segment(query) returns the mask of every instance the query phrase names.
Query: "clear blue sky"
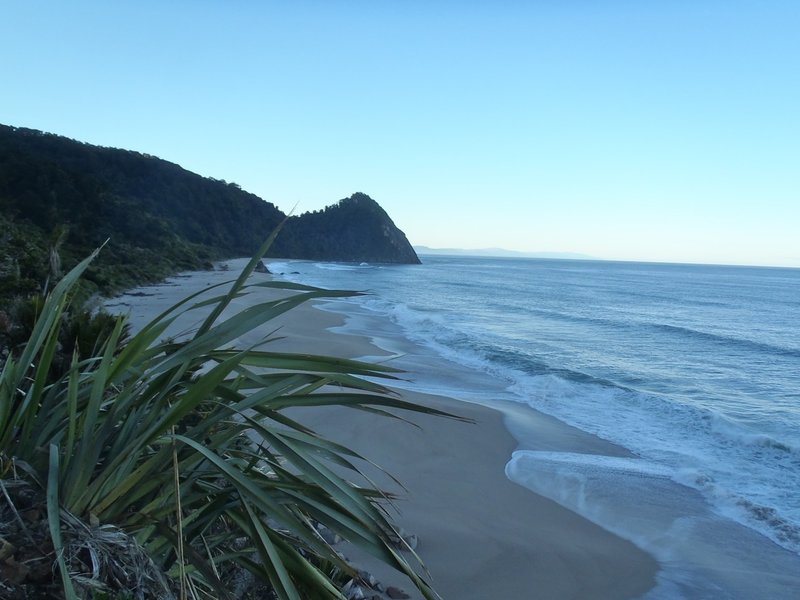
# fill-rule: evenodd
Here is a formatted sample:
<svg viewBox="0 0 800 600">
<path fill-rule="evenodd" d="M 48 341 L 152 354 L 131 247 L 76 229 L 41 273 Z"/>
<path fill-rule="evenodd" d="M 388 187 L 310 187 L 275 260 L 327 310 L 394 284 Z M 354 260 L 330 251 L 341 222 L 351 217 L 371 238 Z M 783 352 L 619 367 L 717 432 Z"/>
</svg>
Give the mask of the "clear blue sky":
<svg viewBox="0 0 800 600">
<path fill-rule="evenodd" d="M 278 2 L 209 0 L 112 2 L 6 0 L 0 3 L 0 123 L 50 131 L 88 142 L 152 153 L 198 173 L 237 183 L 284 209 L 313 210 L 361 190 L 380 202 L 413 243 L 439 247 L 499 247 L 532 251 L 568 251 L 615 259 L 800 266 L 800 1 L 627 0 Z"/>
</svg>

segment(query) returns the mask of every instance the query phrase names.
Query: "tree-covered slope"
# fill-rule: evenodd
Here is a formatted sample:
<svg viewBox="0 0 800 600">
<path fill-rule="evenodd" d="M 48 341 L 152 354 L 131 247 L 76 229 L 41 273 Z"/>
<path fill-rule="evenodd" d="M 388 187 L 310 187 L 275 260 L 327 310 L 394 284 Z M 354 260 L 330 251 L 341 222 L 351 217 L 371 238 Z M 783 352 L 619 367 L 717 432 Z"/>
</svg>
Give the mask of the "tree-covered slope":
<svg viewBox="0 0 800 600">
<path fill-rule="evenodd" d="M 107 239 L 108 244 L 86 277 L 104 291 L 161 278 L 175 270 L 201 268 L 215 258 L 246 255 L 254 252 L 285 215 L 273 205 L 231 183 L 199 176 L 167 161 L 137 152 L 95 146 L 39 131 L 0 125 L 0 290 L 33 291 L 49 270 L 54 249 L 67 269 Z M 280 257 L 379 262 L 419 262 L 412 248 L 382 209 L 364 194 L 358 194 L 324 211 L 292 217 L 270 253 Z"/>
<path fill-rule="evenodd" d="M 418 257 L 404 234 L 394 224 L 388 215 L 372 198 L 362 193 L 357 193 L 322 210 L 290 218 L 286 226 L 285 251 L 291 257 L 309 259 L 321 259 L 350 262 L 419 263 Z"/>
</svg>

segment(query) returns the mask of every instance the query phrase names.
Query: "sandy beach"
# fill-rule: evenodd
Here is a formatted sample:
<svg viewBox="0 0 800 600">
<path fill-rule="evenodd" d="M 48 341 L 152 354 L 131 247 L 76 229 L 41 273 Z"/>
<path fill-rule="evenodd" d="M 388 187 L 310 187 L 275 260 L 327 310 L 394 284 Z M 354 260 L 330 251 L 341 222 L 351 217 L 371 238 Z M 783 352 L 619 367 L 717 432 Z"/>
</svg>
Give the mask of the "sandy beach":
<svg viewBox="0 0 800 600">
<path fill-rule="evenodd" d="M 404 489 L 372 470 L 379 483 L 399 496 L 390 512 L 400 528 L 420 539 L 416 550 L 428 569 L 433 587 L 446 599 L 636 598 L 654 587 L 658 564 L 650 555 L 561 506 L 508 480 L 503 469 L 519 443 L 504 424 L 513 411 L 516 423 L 525 422 L 525 448 L 624 455 L 627 451 L 526 408 L 498 405 L 499 411 L 454 399 L 402 391 L 405 398 L 474 420 L 474 424 L 416 414 L 403 416 L 416 425 L 338 407 L 297 410 L 291 415 L 316 431 L 356 450 L 403 482 Z M 378 360 L 387 354 L 364 338 L 329 331 L 342 324 L 344 317 L 306 305 L 278 319 L 280 341 L 270 342 L 269 349 L 318 354 L 330 354 L 350 358 L 371 357 Z M 157 286 L 138 289 L 108 301 L 109 310 L 129 312 L 134 328 L 192 292 L 237 276 L 233 261 L 231 270 L 184 274 Z M 421 598 L 403 576 L 344 545 L 343 551 L 353 563 L 368 571 L 385 584 L 404 589 L 411 598 Z M 233 311 L 280 292 L 261 289 L 236 301 Z M 240 343 L 253 344 L 270 332 L 252 331 Z M 177 322 L 175 332 L 193 326 L 190 321 Z"/>
</svg>

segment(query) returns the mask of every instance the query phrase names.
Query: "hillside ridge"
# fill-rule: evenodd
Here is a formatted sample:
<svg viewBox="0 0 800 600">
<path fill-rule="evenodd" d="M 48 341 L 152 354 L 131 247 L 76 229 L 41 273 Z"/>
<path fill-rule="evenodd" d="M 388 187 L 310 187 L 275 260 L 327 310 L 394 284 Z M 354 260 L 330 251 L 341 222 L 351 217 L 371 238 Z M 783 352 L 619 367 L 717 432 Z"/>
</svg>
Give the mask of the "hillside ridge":
<svg viewBox="0 0 800 600">
<path fill-rule="evenodd" d="M 103 293 L 159 279 L 177 271 L 209 267 L 212 260 L 252 254 L 278 224 L 287 220 L 269 255 L 274 257 L 363 262 L 416 263 L 420 261 L 407 239 L 380 206 L 367 195 L 359 192 L 324 209 L 289 218 L 274 205 L 232 183 L 195 174 L 167 160 L 134 151 L 98 146 L 31 129 L 0 125 L 0 291 L 34 292 L 52 267 L 49 260 L 54 249 L 65 270 L 109 239 L 86 278 Z"/>
</svg>

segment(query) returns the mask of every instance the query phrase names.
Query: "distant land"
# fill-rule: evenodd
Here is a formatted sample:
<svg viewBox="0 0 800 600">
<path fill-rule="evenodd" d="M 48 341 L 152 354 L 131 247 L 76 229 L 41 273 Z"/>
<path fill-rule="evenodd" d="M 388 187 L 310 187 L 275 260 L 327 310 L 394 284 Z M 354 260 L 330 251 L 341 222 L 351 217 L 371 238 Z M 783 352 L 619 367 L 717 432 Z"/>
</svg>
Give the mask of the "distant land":
<svg viewBox="0 0 800 600">
<path fill-rule="evenodd" d="M 272 204 L 240 188 L 237 184 L 202 176 L 154 156 L 126 150 L 96 146 L 36 130 L 0 125 L 0 296 L 25 295 L 38 291 L 47 277 L 55 271 L 65 271 L 109 240 L 85 276 L 87 284 L 105 293 L 160 279 L 177 271 L 209 268 L 212 260 L 252 255 L 281 222 L 286 224 L 267 256 L 319 260 L 419 264 L 419 260 L 410 243 L 382 208 L 366 194 L 356 193 L 321 210 L 289 217 Z"/>
<path fill-rule="evenodd" d="M 501 257 L 538 258 L 584 260 L 600 260 L 596 257 L 579 253 L 563 252 L 523 252 L 498 248 L 469 249 L 453 248 L 433 248 L 415 244 L 414 249 L 420 255 L 435 255 Z"/>
</svg>

